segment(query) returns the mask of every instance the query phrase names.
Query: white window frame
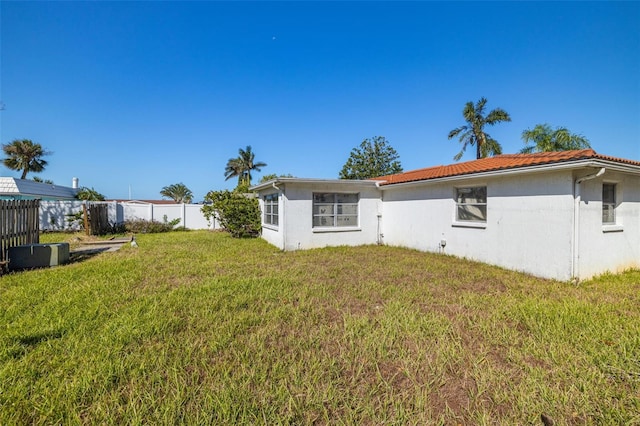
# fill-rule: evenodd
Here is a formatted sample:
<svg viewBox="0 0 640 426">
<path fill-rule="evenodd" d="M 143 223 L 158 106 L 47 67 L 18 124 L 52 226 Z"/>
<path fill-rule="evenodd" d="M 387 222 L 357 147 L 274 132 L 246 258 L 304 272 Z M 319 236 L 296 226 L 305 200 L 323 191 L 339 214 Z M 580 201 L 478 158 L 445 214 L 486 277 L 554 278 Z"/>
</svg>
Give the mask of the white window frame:
<svg viewBox="0 0 640 426">
<path fill-rule="evenodd" d="M 312 195 L 312 228 L 315 230 L 329 229 L 333 231 L 357 229 L 359 226 L 360 213 L 359 209 L 360 203 L 360 193 L 347 192 L 314 192 Z M 357 200 L 353 203 L 341 203 L 337 201 L 340 196 L 355 196 Z M 318 195 L 332 196 L 332 201 L 320 203 L 315 200 Z M 343 213 L 344 207 L 348 206 L 355 207 L 355 213 Z M 325 219 L 322 224 L 316 225 L 316 219 Z M 321 206 L 325 205 L 331 208 L 327 208 L 328 212 L 323 212 Z M 344 224 L 349 221 L 352 217 L 356 219 L 352 223 Z"/>
<path fill-rule="evenodd" d="M 486 226 L 488 213 L 487 192 L 487 185 L 474 185 L 472 186 L 462 186 L 454 188 L 454 199 L 455 203 L 454 220 L 454 226 L 461 226 L 485 228 Z M 484 191 L 484 201 L 461 201 L 460 198 L 461 193 L 477 191 L 479 189 Z M 469 207 L 473 208 L 474 207 L 478 209 L 480 213 L 484 213 L 484 217 L 475 219 L 462 217 L 460 214 L 462 210 Z"/>
<path fill-rule="evenodd" d="M 616 223 L 616 192 L 617 186 L 615 183 L 603 182 L 602 187 L 602 221 L 603 225 L 612 225 Z M 612 200 L 605 200 L 605 195 L 612 194 L 613 198 Z M 614 191 L 606 191 L 606 188 L 610 188 Z M 610 220 L 606 220 L 605 216 L 611 219 Z"/>
<path fill-rule="evenodd" d="M 276 228 L 279 226 L 279 196 L 276 192 L 271 194 L 268 194 L 263 197 L 263 206 L 264 210 L 263 215 L 263 225 Z M 275 206 L 275 212 L 273 211 Z"/>
<path fill-rule="evenodd" d="M 623 231 L 623 228 L 619 214 L 618 207 L 622 200 L 622 187 L 620 182 L 608 182 L 604 181 L 602 185 L 602 228 L 603 232 L 619 232 Z M 608 187 L 613 187 L 613 200 L 605 200 L 605 189 Z M 609 212 L 608 218 L 609 220 L 605 221 L 606 210 Z"/>
</svg>

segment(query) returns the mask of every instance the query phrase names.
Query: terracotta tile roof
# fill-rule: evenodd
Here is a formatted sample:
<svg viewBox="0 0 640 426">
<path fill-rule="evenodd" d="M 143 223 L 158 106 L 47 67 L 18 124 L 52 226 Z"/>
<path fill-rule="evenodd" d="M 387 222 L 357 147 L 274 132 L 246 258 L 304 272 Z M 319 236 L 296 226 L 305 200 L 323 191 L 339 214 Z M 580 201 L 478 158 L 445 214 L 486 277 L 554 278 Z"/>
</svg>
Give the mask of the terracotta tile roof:
<svg viewBox="0 0 640 426">
<path fill-rule="evenodd" d="M 507 154 L 460 163 L 430 167 L 401 173 L 373 178 L 372 180 L 385 181 L 382 185 L 394 184 L 464 175 L 470 174 L 503 170 L 573 161 L 588 159 L 596 159 L 610 161 L 639 166 L 640 162 L 597 154 L 594 150 L 590 149 L 526 154 Z"/>
</svg>

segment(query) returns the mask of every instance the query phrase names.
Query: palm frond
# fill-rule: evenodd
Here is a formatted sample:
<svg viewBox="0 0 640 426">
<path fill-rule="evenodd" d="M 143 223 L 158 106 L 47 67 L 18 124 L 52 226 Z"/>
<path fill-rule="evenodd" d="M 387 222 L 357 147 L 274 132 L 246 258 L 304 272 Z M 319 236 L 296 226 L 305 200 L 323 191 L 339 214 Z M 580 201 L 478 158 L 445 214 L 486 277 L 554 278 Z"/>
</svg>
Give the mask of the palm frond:
<svg viewBox="0 0 640 426">
<path fill-rule="evenodd" d="M 461 126 L 461 127 L 451 130 L 448 135 L 448 139 L 451 139 L 455 137 L 460 133 L 466 130 L 467 130 L 467 126 Z"/>
<path fill-rule="evenodd" d="M 499 108 L 496 108 L 489 113 L 486 118 L 485 123 L 489 125 L 494 125 L 501 122 L 510 122 L 511 118 L 507 112 Z"/>
</svg>

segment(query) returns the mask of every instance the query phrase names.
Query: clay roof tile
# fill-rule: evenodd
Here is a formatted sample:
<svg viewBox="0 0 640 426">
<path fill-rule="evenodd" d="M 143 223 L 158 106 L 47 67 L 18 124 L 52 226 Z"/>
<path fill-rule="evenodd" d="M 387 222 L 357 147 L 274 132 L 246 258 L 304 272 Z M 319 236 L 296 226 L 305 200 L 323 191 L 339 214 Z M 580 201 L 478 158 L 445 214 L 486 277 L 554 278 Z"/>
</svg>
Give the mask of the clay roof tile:
<svg viewBox="0 0 640 426">
<path fill-rule="evenodd" d="M 600 155 L 592 149 L 579 150 L 525 154 L 505 154 L 466 162 L 447 165 L 442 165 L 414 170 L 401 173 L 373 178 L 373 180 L 384 181 L 380 184 L 385 185 L 433 179 L 465 175 L 469 174 L 487 172 L 556 163 L 586 159 L 599 159 L 640 166 L 640 162 Z"/>
</svg>

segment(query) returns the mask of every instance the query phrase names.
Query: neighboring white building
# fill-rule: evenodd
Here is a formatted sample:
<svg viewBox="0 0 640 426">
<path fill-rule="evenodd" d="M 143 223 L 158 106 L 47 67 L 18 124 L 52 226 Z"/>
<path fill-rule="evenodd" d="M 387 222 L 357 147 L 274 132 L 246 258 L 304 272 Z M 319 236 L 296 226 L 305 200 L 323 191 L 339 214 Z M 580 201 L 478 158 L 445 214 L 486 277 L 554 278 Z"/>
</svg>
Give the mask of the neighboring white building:
<svg viewBox="0 0 640 426">
<path fill-rule="evenodd" d="M 0 177 L 0 199 L 7 200 L 23 200 L 27 199 L 56 200 L 74 200 L 78 190 L 78 180 L 74 177 L 72 187 L 68 187 L 47 183 L 38 182 L 31 180 L 8 177 Z"/>
<path fill-rule="evenodd" d="M 291 250 L 340 245 L 384 244 L 450 254 L 558 280 L 584 279 L 609 271 L 614 272 L 640 267 L 640 162 L 604 156 L 589 149 L 585 150 L 545 153 L 504 155 L 462 163 L 428 168 L 362 181 L 280 178 L 252 187 L 259 193 L 263 219 L 263 239 L 284 250 Z"/>
</svg>

